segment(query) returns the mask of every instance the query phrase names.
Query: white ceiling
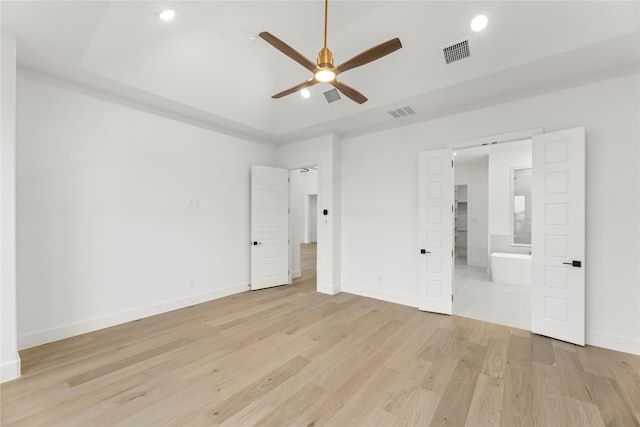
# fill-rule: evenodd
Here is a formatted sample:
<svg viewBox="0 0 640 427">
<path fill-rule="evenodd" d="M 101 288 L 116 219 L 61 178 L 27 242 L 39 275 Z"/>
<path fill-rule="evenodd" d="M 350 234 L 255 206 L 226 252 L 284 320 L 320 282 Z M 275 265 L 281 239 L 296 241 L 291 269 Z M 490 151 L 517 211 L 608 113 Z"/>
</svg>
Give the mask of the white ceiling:
<svg viewBox="0 0 640 427">
<path fill-rule="evenodd" d="M 175 117 L 222 131 L 274 142 L 286 142 L 332 132 L 350 135 L 401 125 L 637 71 L 640 63 L 639 2 L 633 1 L 534 1 L 468 2 L 446 1 L 358 1 L 330 0 L 328 45 L 338 64 L 375 45 L 397 36 L 402 40 L 403 48 L 377 61 L 344 73 L 340 80 L 364 93 L 370 100 L 361 106 L 345 98 L 329 105 L 321 93 L 332 88 L 324 83 L 312 87 L 310 99 L 302 99 L 297 93 L 276 101 L 269 96 L 309 79 L 311 73 L 263 41 L 253 44 L 248 35 L 267 30 L 315 62 L 322 44 L 324 8 L 323 0 L 283 1 L 50 1 L 1 1 L 2 33 L 18 38 L 18 64 L 28 73 L 44 73 L 106 92 Z M 449 65 L 444 64 L 442 48 L 468 38 L 472 57 Z M 468 26 L 472 18 L 481 12 L 490 18 L 487 30 L 474 34 Z M 395 120 L 386 111 L 410 105 L 417 115 Z M 174 22 L 160 22 L 158 12 L 169 7 L 177 10 Z"/>
</svg>

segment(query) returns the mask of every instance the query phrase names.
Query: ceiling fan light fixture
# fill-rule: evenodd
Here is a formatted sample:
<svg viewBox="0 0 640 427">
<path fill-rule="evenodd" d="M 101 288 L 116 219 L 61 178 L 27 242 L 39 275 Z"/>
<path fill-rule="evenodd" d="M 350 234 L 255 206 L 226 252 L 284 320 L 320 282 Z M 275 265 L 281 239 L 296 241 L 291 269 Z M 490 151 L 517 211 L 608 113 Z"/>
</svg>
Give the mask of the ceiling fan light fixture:
<svg viewBox="0 0 640 427">
<path fill-rule="evenodd" d="M 306 99 L 310 97 L 310 91 L 307 89 L 305 88 L 301 90 L 301 96 Z"/>
<path fill-rule="evenodd" d="M 334 80 L 336 76 L 335 72 L 331 70 L 327 69 L 323 69 L 315 73 L 315 79 L 320 82 L 330 82 Z"/>
</svg>

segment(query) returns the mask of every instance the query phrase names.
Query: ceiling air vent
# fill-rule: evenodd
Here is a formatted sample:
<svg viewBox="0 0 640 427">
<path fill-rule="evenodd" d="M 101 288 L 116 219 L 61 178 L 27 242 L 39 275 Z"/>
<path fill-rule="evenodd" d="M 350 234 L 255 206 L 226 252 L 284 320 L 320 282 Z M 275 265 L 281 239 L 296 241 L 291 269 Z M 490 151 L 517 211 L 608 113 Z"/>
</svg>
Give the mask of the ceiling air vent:
<svg viewBox="0 0 640 427">
<path fill-rule="evenodd" d="M 450 63 L 470 57 L 470 54 L 468 40 L 464 40 L 444 48 L 443 51 L 444 57 L 446 64 L 450 64 Z"/>
<path fill-rule="evenodd" d="M 328 103 L 331 103 L 337 101 L 341 99 L 341 97 L 337 90 L 338 89 L 331 89 L 331 90 L 324 92 L 323 93 Z"/>
<path fill-rule="evenodd" d="M 394 119 L 398 119 L 409 116 L 410 115 L 414 115 L 416 114 L 412 107 L 408 106 L 404 107 L 389 111 L 388 112 Z"/>
</svg>

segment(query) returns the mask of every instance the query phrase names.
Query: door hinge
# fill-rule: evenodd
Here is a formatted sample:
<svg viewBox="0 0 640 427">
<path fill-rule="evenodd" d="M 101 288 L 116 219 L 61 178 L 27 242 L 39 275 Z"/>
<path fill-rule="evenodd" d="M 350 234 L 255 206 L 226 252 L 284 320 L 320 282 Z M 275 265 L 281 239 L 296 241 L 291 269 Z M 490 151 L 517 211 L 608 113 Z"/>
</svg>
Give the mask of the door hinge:
<svg viewBox="0 0 640 427">
<path fill-rule="evenodd" d="M 451 205 L 451 212 L 454 212 L 454 207 L 455 206 Z"/>
<path fill-rule="evenodd" d="M 452 303 L 454 299 L 454 295 L 452 293 L 451 298 Z"/>
<path fill-rule="evenodd" d="M 451 165 L 452 169 L 454 166 L 454 162 L 455 161 L 451 160 Z"/>
<path fill-rule="evenodd" d="M 454 252 L 452 249 L 451 254 L 453 258 L 454 256 Z"/>
</svg>

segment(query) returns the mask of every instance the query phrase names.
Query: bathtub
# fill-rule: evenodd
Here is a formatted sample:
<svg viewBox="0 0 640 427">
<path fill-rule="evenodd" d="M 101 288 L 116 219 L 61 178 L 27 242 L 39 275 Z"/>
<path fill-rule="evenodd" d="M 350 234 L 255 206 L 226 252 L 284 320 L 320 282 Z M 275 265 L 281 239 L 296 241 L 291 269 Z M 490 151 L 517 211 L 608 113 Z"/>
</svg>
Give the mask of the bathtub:
<svg viewBox="0 0 640 427">
<path fill-rule="evenodd" d="M 531 287 L 531 255 L 495 252 L 490 255 L 491 276 L 493 282 L 513 285 Z"/>
</svg>

